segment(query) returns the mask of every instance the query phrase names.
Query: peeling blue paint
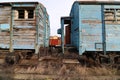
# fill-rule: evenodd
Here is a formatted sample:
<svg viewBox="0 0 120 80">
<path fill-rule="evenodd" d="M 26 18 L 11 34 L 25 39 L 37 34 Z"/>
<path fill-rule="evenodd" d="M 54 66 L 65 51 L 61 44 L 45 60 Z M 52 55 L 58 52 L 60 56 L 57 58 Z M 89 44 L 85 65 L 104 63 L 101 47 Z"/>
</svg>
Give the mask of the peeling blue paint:
<svg viewBox="0 0 120 80">
<path fill-rule="evenodd" d="M 76 1 L 73 5 L 71 10 L 70 17 L 72 17 L 71 22 L 72 20 L 71 27 L 71 45 L 75 46 L 78 50 L 80 55 L 84 53 L 86 51 L 104 51 L 105 55 L 106 53 L 106 51 L 120 51 L 120 25 L 119 16 L 120 6 L 117 4 L 120 4 L 120 3 L 106 3 L 106 5 L 104 1 L 103 3 L 101 2 L 97 3 L 93 2 L 94 3 L 82 2 Z M 111 13 L 113 20 L 110 21 L 110 20 L 107 21 L 106 18 L 108 16 L 108 18 L 111 18 L 108 15 L 106 16 L 106 14 L 105 10 L 109 10 L 107 11 L 114 10 Z M 62 35 L 64 35 L 63 33 Z"/>
</svg>

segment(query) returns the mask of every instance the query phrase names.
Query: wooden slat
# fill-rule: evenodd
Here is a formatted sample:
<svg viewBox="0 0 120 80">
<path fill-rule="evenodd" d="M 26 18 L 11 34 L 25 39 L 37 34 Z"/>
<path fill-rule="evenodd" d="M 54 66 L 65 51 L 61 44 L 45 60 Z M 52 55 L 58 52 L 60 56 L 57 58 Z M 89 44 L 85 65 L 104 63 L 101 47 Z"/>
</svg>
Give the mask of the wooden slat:
<svg viewBox="0 0 120 80">
<path fill-rule="evenodd" d="M 9 19 L 11 15 L 11 7 L 0 7 L 0 24 L 5 23 L 9 23 Z"/>
<path fill-rule="evenodd" d="M 14 31 L 14 34 L 30 34 L 28 33 L 32 34 L 35 34 L 37 32 L 33 30 L 34 31 L 30 30 L 28 31 Z"/>
<path fill-rule="evenodd" d="M 5 44 L 9 44 L 11 42 L 8 40 L 0 40 L 0 43 L 3 44 L 4 43 Z"/>
<path fill-rule="evenodd" d="M 11 37 L 9 36 L 0 36 L 0 38 L 10 39 L 9 38 Z"/>
<path fill-rule="evenodd" d="M 18 44 L 16 45 L 32 45 L 36 42 L 32 41 L 19 41 L 14 43 Z"/>
<path fill-rule="evenodd" d="M 26 42 L 33 41 L 34 43 L 35 39 L 14 39 L 15 43 L 16 41 L 18 42 L 22 41 L 20 42 Z"/>
<path fill-rule="evenodd" d="M 12 36 L 18 36 L 16 35 L 21 36 L 19 35 L 28 36 L 35 36 L 35 34 L 30 34 L 32 33 L 26 34 L 21 34 L 17 33 Z"/>
<path fill-rule="evenodd" d="M 14 36 L 14 39 L 35 39 L 35 36 Z"/>
<path fill-rule="evenodd" d="M 3 19 L 5 20 L 0 20 L 0 24 L 8 23 L 10 21 L 7 19 Z"/>
<path fill-rule="evenodd" d="M 6 14 L 10 15 L 11 13 L 11 11 L 4 11 L 0 12 L 1 17 L 3 15 L 8 15 Z"/>
<path fill-rule="evenodd" d="M 11 34 L 8 32 L 0 32 L 0 36 L 9 36 Z"/>
</svg>

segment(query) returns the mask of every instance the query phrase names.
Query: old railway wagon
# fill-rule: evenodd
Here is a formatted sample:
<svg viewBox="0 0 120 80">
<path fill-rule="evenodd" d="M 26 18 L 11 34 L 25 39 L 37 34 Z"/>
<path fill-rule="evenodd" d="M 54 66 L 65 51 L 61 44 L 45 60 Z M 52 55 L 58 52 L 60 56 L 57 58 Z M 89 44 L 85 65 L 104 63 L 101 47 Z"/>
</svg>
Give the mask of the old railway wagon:
<svg viewBox="0 0 120 80">
<path fill-rule="evenodd" d="M 69 24 L 65 27 L 68 27 L 69 30 L 67 30 L 66 34 L 68 42 L 67 43 L 71 46 L 72 46 L 76 47 L 79 53 L 79 55 L 86 54 L 94 56 L 99 54 L 105 54 L 100 56 L 108 58 L 110 57 L 110 60 L 114 60 L 120 56 L 120 2 L 108 2 L 102 1 L 104 2 L 98 1 L 75 1 L 73 5 L 70 14 L 70 16 L 66 17 L 62 17 L 61 20 L 61 29 L 58 30 L 58 33 L 62 35 L 62 50 L 64 54 L 64 25 L 67 24 Z M 109 56 L 105 56 L 103 55 L 109 54 Z M 110 56 L 111 54 L 112 56 L 111 58 Z"/>
<path fill-rule="evenodd" d="M 50 31 L 49 20 L 49 16 L 47 12 L 45 7 L 40 3 L 36 2 L 5 2 L 1 3 L 0 4 L 0 53 L 3 53 L 7 51 L 8 49 L 8 52 L 13 53 L 17 51 L 21 54 L 22 53 L 34 53 L 38 54 L 39 52 L 39 48 L 42 47 L 48 47 L 49 45 L 49 37 Z"/>
</svg>

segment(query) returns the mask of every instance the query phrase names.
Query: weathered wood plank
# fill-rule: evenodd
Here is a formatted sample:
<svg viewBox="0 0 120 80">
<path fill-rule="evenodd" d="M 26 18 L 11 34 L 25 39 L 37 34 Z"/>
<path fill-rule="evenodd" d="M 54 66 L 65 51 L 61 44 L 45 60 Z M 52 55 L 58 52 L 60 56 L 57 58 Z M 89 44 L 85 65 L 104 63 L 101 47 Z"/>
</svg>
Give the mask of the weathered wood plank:
<svg viewBox="0 0 120 80">
<path fill-rule="evenodd" d="M 17 34 L 13 34 L 13 36 L 22 36 L 20 35 L 27 36 L 34 36 L 36 35 L 31 33 L 27 34 L 25 34 L 15 33 Z"/>
<path fill-rule="evenodd" d="M 0 32 L 0 36 L 9 36 L 11 34 L 8 32 Z"/>
<path fill-rule="evenodd" d="M 14 36 L 14 39 L 35 39 L 35 36 Z"/>
<path fill-rule="evenodd" d="M 33 30 L 34 31 L 31 30 L 27 30 L 29 31 L 15 31 L 12 33 L 17 34 L 30 34 L 28 33 L 33 34 L 37 32 Z"/>
<path fill-rule="evenodd" d="M 20 45 L 32 45 L 36 42 L 32 41 L 21 41 L 23 42 L 19 41 L 14 42 L 15 44 Z"/>
<path fill-rule="evenodd" d="M 7 16 L 11 14 L 11 11 L 2 11 L 2 12 L 0 12 L 0 15 L 7 15 Z M 7 14 L 9 14 L 7 15 Z M 7 13 L 6 12 L 7 12 Z"/>
<path fill-rule="evenodd" d="M 9 44 L 11 42 L 8 40 L 0 40 L 0 43 Z"/>
<path fill-rule="evenodd" d="M 11 37 L 9 36 L 0 36 L 0 38 L 10 39 L 9 38 Z"/>
<path fill-rule="evenodd" d="M 0 15 L 0 24 L 5 23 L 9 23 L 9 20 L 11 19 L 9 19 L 11 15 L 11 7 L 7 7 L 3 6 L 5 7 L 0 7 L 0 12 L 1 10 Z"/>
<path fill-rule="evenodd" d="M 33 41 L 34 43 L 35 39 L 12 39 L 15 41 L 20 42 L 18 41 L 24 42 L 26 42 Z"/>
</svg>

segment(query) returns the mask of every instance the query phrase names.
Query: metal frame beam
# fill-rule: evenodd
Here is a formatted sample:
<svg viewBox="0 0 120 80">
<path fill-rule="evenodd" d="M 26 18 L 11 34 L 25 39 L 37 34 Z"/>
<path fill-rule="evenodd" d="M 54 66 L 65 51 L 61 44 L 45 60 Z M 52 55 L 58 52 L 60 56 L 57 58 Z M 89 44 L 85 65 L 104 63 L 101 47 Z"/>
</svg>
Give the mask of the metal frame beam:
<svg viewBox="0 0 120 80">
<path fill-rule="evenodd" d="M 61 42 L 62 52 L 64 55 L 64 43 L 65 41 L 64 36 L 65 38 L 64 33 L 64 24 L 68 24 L 71 23 L 71 17 L 61 17 Z"/>
</svg>

